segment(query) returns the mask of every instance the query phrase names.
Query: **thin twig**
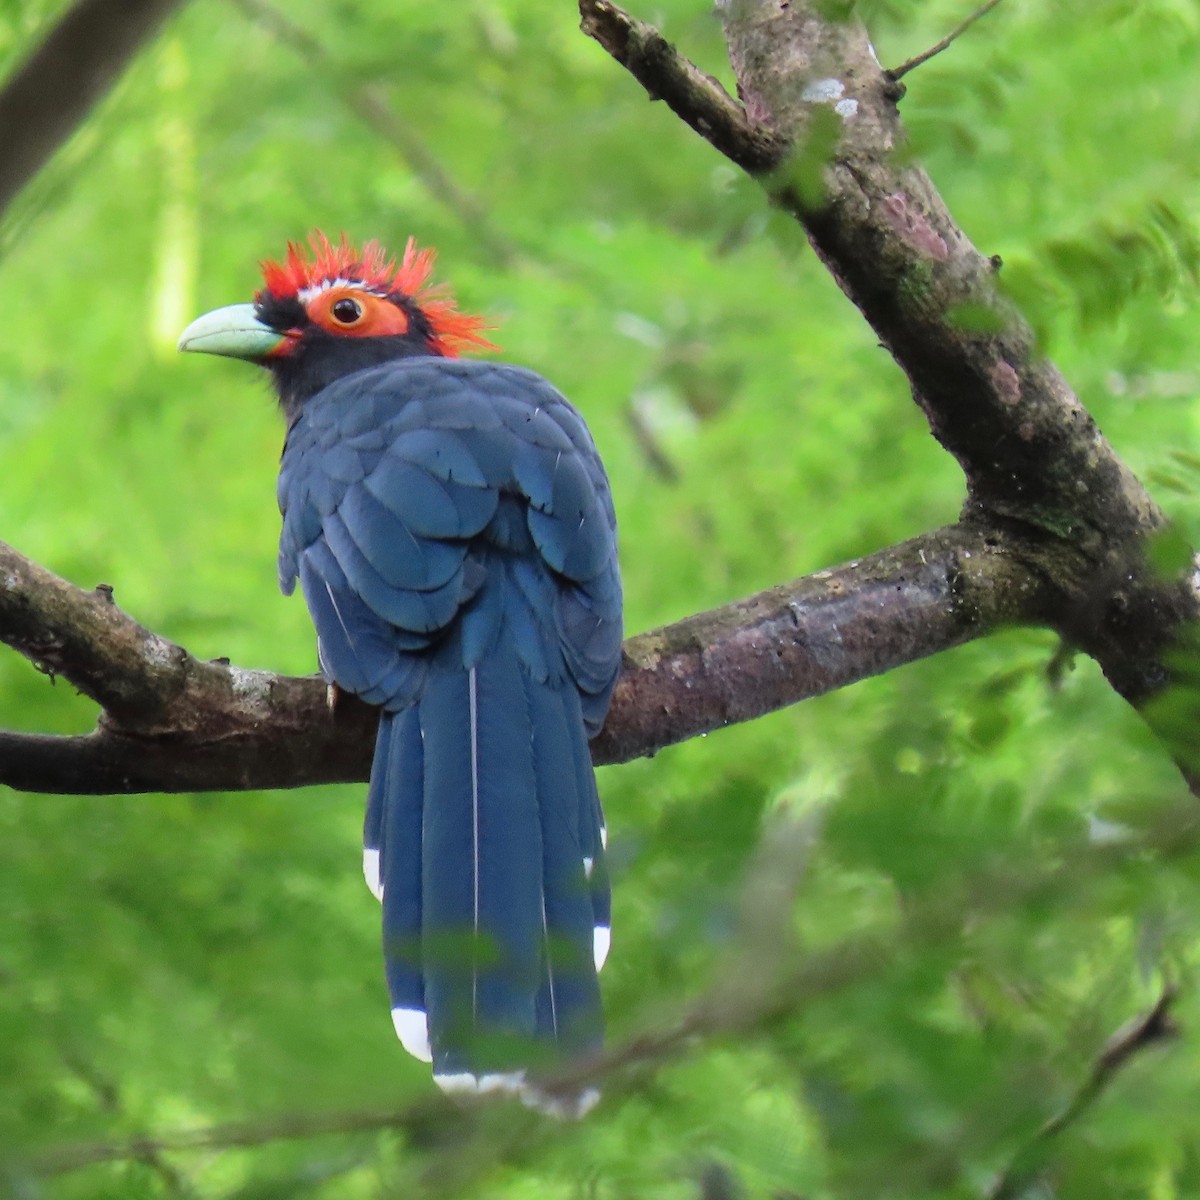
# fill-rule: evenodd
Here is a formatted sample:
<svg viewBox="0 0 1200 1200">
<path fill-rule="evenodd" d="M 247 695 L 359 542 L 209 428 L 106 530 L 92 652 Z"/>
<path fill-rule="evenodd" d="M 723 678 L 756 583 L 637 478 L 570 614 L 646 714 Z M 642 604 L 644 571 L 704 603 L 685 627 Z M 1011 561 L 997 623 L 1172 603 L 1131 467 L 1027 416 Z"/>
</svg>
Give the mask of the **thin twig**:
<svg viewBox="0 0 1200 1200">
<path fill-rule="evenodd" d="M 313 69 L 313 77 L 325 80 L 350 110 L 397 151 L 431 195 L 470 230 L 474 239 L 499 266 L 510 267 L 523 256 L 518 246 L 495 228 L 481 202 L 457 183 L 441 164 L 414 127 L 397 114 L 378 85 L 341 82 L 345 75 L 339 64 L 317 39 L 267 0 L 231 0 L 247 17 L 294 51 Z"/>
<path fill-rule="evenodd" d="M 819 952 L 779 951 L 790 939 L 790 919 L 813 839 L 819 835 L 820 812 L 771 825 L 745 875 L 741 932 L 712 973 L 712 983 L 673 1019 L 613 1045 L 598 1055 L 535 1081 L 544 1096 L 577 1094 L 582 1087 L 600 1086 L 609 1100 L 638 1092 L 650 1074 L 690 1051 L 698 1040 L 744 1035 L 803 1009 L 808 1002 L 872 980 L 901 947 L 914 954 L 926 946 L 940 945 L 961 922 L 962 907 L 953 905 L 935 913 L 916 913 L 898 929 L 864 932 Z M 430 1093 L 401 1107 L 327 1112 L 293 1112 L 262 1119 L 227 1122 L 150 1137 L 67 1144 L 45 1151 L 23 1165 L 27 1174 L 48 1177 L 98 1164 L 141 1158 L 149 1154 L 251 1147 L 279 1141 L 392 1129 L 406 1131 L 416 1145 L 433 1129 L 439 1144 L 463 1147 L 494 1098 L 452 1101 L 438 1093 Z M 1014 1200 L 1017 1167 L 1043 1161 L 1037 1154 L 1094 1103 L 1109 1081 L 1137 1052 L 1176 1033 L 1168 1012 L 1176 993 L 1168 987 L 1151 1010 L 1117 1032 L 1099 1054 L 1087 1080 L 1067 1107 L 1043 1128 L 1004 1175 L 1009 1191 L 998 1185 L 988 1200 Z M 1005 910 L 1045 885 L 1045 876 L 1035 870 L 1029 878 L 1015 879 L 1008 873 L 979 876 L 964 903 L 974 918 Z M 1054 870 L 1108 872 L 1108 858 L 1093 851 Z M 730 979 L 759 981 L 756 986 L 730 988 Z M 746 933 L 753 942 L 747 958 Z M 530 1115 L 530 1131 L 540 1118 Z"/>
<path fill-rule="evenodd" d="M 659 480 L 670 485 L 677 485 L 680 481 L 679 470 L 663 447 L 645 414 L 638 398 L 634 397 L 625 405 L 624 414 L 637 446 L 641 451 L 648 467 Z"/>
<path fill-rule="evenodd" d="M 742 937 L 733 940 L 725 967 L 714 972 L 712 985 L 673 1021 L 634 1036 L 594 1056 L 538 1078 L 535 1087 L 545 1098 L 577 1096 L 583 1088 L 601 1085 L 610 1096 L 637 1090 L 646 1072 L 670 1062 L 701 1036 L 719 1036 L 744 1031 L 794 1009 L 803 999 L 828 994 L 869 976 L 894 949 L 894 934 L 885 942 L 870 934 L 849 940 L 823 953 L 786 961 L 779 948 L 789 941 L 790 918 L 819 823 L 818 812 L 795 818 L 779 817 L 767 824 L 758 852 L 747 871 L 743 891 Z M 265 1120 L 228 1122 L 156 1136 L 63 1145 L 45 1152 L 26 1166 L 36 1176 L 58 1175 L 102 1163 L 144 1158 L 171 1152 L 257 1146 L 277 1141 L 389 1129 L 406 1131 L 418 1143 L 422 1132 L 437 1129 L 439 1143 L 461 1147 L 495 1097 L 451 1100 L 438 1092 L 399 1108 L 282 1114 Z M 761 987 L 729 989 L 730 975 L 759 979 Z M 910 932 L 919 939 L 929 933 L 915 926 Z"/>
<path fill-rule="evenodd" d="M 64 1042 L 59 1047 L 64 1064 L 92 1093 L 100 1109 L 106 1114 L 123 1119 L 127 1117 L 121 1093 L 116 1081 L 106 1076 L 76 1048 Z M 189 1180 L 167 1160 L 162 1151 L 150 1148 L 131 1157 L 158 1175 L 172 1195 L 183 1200 L 196 1194 Z"/>
<path fill-rule="evenodd" d="M 988 0 L 951 31 L 947 36 L 924 52 L 908 60 L 899 66 L 887 72 L 893 80 L 898 80 L 911 71 L 945 50 L 974 24 L 999 4 L 1002 0 Z"/>
<path fill-rule="evenodd" d="M 257 1121 L 231 1121 L 158 1136 L 69 1144 L 41 1155 L 32 1165 L 34 1175 L 57 1175 L 104 1163 L 141 1159 L 150 1154 L 204 1150 L 220 1150 L 259 1146 L 278 1141 L 388 1129 L 402 1129 L 414 1132 L 435 1127 L 445 1133 L 458 1116 L 464 1119 L 469 1108 L 458 1110 L 448 1101 L 437 1095 L 404 1108 L 292 1113 Z"/>
<path fill-rule="evenodd" d="M 1094 1061 L 1087 1077 L 1064 1107 L 1045 1122 L 1027 1143 L 1020 1148 L 988 1193 L 989 1200 L 1014 1200 L 1026 1190 L 1049 1157 L 1058 1138 L 1081 1119 L 1096 1103 L 1117 1074 L 1141 1051 L 1177 1036 L 1180 1030 L 1169 1013 L 1178 995 L 1175 986 L 1167 985 L 1151 1009 L 1127 1023 L 1112 1036 Z"/>
<path fill-rule="evenodd" d="M 543 1097 L 578 1095 L 582 1087 L 600 1084 L 609 1098 L 634 1092 L 643 1084 L 645 1074 L 683 1055 L 698 1037 L 715 1037 L 740 1033 L 794 1010 L 803 1000 L 833 992 L 869 977 L 894 951 L 896 942 L 867 935 L 809 958 L 777 978 L 775 987 L 743 995 L 741 1004 L 729 1005 L 726 988 L 702 995 L 682 1018 L 613 1046 L 598 1056 L 533 1081 Z M 144 1159 L 147 1155 L 254 1147 L 280 1141 L 388 1130 L 404 1130 L 415 1144 L 428 1143 L 430 1132 L 436 1130 L 438 1143 L 462 1147 L 497 1097 L 489 1095 L 449 1098 L 439 1093 L 430 1093 L 402 1107 L 325 1112 L 293 1112 L 259 1120 L 232 1121 L 154 1136 L 67 1144 L 49 1150 L 18 1166 L 34 1177 L 60 1175 L 104 1163 Z M 531 1113 L 529 1120 L 531 1130 L 541 1118 Z"/>
</svg>

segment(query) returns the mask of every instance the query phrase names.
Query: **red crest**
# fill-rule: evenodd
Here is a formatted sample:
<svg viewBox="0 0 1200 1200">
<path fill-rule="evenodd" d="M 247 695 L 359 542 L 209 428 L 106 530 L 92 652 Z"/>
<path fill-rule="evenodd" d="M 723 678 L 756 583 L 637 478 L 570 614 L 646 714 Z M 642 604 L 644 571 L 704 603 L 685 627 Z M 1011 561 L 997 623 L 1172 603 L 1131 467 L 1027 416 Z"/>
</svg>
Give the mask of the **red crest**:
<svg viewBox="0 0 1200 1200">
<path fill-rule="evenodd" d="M 337 281 L 360 284 L 365 289 L 383 296 L 401 295 L 420 308 L 432 331 L 432 349 L 450 358 L 467 349 L 499 349 L 482 335 L 488 326 L 483 318 L 459 312 L 446 285 L 426 286 L 437 254 L 432 248 L 419 249 L 410 237 L 399 263 L 374 239 L 363 244 L 361 252 L 348 241 L 344 232 L 336 245 L 317 229 L 308 238 L 313 257 L 309 259 L 302 245 L 289 241 L 284 262 L 268 261 L 261 263 L 266 291 L 279 300 L 297 296 L 305 290 Z"/>
</svg>

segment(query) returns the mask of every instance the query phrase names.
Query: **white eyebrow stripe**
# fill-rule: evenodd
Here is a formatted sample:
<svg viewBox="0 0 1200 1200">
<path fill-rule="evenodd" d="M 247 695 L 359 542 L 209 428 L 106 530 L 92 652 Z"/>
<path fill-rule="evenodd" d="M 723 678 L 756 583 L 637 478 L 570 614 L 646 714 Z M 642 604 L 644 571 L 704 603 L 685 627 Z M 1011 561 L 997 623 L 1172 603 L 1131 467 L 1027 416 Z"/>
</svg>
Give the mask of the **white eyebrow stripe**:
<svg viewBox="0 0 1200 1200">
<path fill-rule="evenodd" d="M 301 303 L 306 305 L 314 298 L 324 292 L 337 288 L 348 288 L 363 291 L 377 296 L 386 294 L 369 286 L 361 280 L 349 279 L 339 277 L 331 279 L 327 279 L 302 289 L 296 294 Z"/>
</svg>

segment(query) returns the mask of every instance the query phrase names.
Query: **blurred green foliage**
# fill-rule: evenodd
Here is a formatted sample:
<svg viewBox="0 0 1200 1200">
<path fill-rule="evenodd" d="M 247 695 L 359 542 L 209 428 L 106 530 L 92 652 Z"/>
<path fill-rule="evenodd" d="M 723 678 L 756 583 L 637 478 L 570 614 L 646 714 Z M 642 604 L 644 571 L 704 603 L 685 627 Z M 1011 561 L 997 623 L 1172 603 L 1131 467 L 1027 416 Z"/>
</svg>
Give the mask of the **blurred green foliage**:
<svg viewBox="0 0 1200 1200">
<path fill-rule="evenodd" d="M 332 1200 L 425 1195 L 670 1200 L 696 1196 L 851 1198 L 978 1196 L 1081 1084 L 1109 1034 L 1175 980 L 1183 1029 L 1200 1028 L 1200 815 L 1164 754 L 1086 660 L 1051 685 L 1052 636 L 1019 630 L 601 775 L 616 860 L 615 947 L 603 979 L 613 1041 L 675 1025 L 716 981 L 755 996 L 755 973 L 809 979 L 792 1004 L 695 1040 L 571 1126 L 496 1108 L 455 1139 L 371 1133 L 157 1157 L 39 1181 L 20 1173 L 21 1158 L 65 1144 L 298 1112 L 402 1106 L 430 1093 L 429 1074 L 393 1041 L 380 971 L 376 906 L 358 877 L 361 786 L 268 794 L 78 798 L 0 794 L 0 1145 L 14 1197 Z M 802 233 L 579 32 L 573 3 L 544 0 L 289 2 L 286 14 L 320 43 L 320 62 L 304 62 L 241 4 L 195 0 L 140 61 L 0 225 L 0 536 L 82 586 L 110 583 L 125 610 L 198 654 L 294 673 L 315 667 L 307 615 L 275 592 L 274 466 L 282 434 L 265 385 L 241 364 L 176 358 L 173 338 L 192 315 L 251 295 L 259 261 L 311 228 L 434 244 L 463 304 L 494 319 L 506 357 L 546 373 L 585 411 L 609 467 L 619 509 L 631 632 L 672 620 L 953 520 L 963 496 L 959 470 L 930 438 L 900 373 L 809 251 Z M 1006 262 L 1002 275 L 1111 439 L 1186 529 L 1200 528 L 1200 490 L 1176 453 L 1196 443 L 1200 7 L 1191 0 L 1007 0 L 950 50 L 910 75 L 902 110 L 919 152 L 969 236 Z M 1037 1196 L 1175 1198 L 1200 1194 L 1199 1047 L 1191 1036 L 1138 1058 L 1056 1146 Z M 739 959 L 748 879 L 771 867 L 763 830 L 800 817 L 815 831 L 771 961 Z M 517 252 L 500 257 L 344 99 L 369 84 Z M 0 718 L 11 729 L 85 730 L 93 707 L 12 653 L 0 653 Z M 972 5 L 944 0 L 865 4 L 881 59 L 897 64 L 941 37 Z M 729 85 L 717 21 L 700 0 L 659 0 L 638 12 Z M 42 0 L 0 2 L 0 62 L 16 62 L 63 5 Z M 809 978 L 804 967 L 842 955 L 843 969 Z"/>
</svg>

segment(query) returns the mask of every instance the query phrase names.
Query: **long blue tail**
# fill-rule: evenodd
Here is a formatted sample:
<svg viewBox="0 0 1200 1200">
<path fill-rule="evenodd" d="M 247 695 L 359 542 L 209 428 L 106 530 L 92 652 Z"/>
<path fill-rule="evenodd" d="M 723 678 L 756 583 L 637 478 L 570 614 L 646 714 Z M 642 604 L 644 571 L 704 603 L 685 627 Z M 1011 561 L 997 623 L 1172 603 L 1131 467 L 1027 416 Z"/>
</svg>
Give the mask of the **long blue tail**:
<svg viewBox="0 0 1200 1200">
<path fill-rule="evenodd" d="M 381 717 L 364 832 L 364 873 L 383 905 L 383 944 L 393 1021 L 407 1051 L 433 1064 L 435 1078 L 446 1088 L 514 1086 L 522 1069 L 597 1049 L 604 1032 L 597 973 L 609 946 L 610 902 L 602 820 L 578 693 L 572 683 L 537 682 L 503 636 L 470 669 L 433 667 L 419 701 L 407 708 Z"/>
</svg>

